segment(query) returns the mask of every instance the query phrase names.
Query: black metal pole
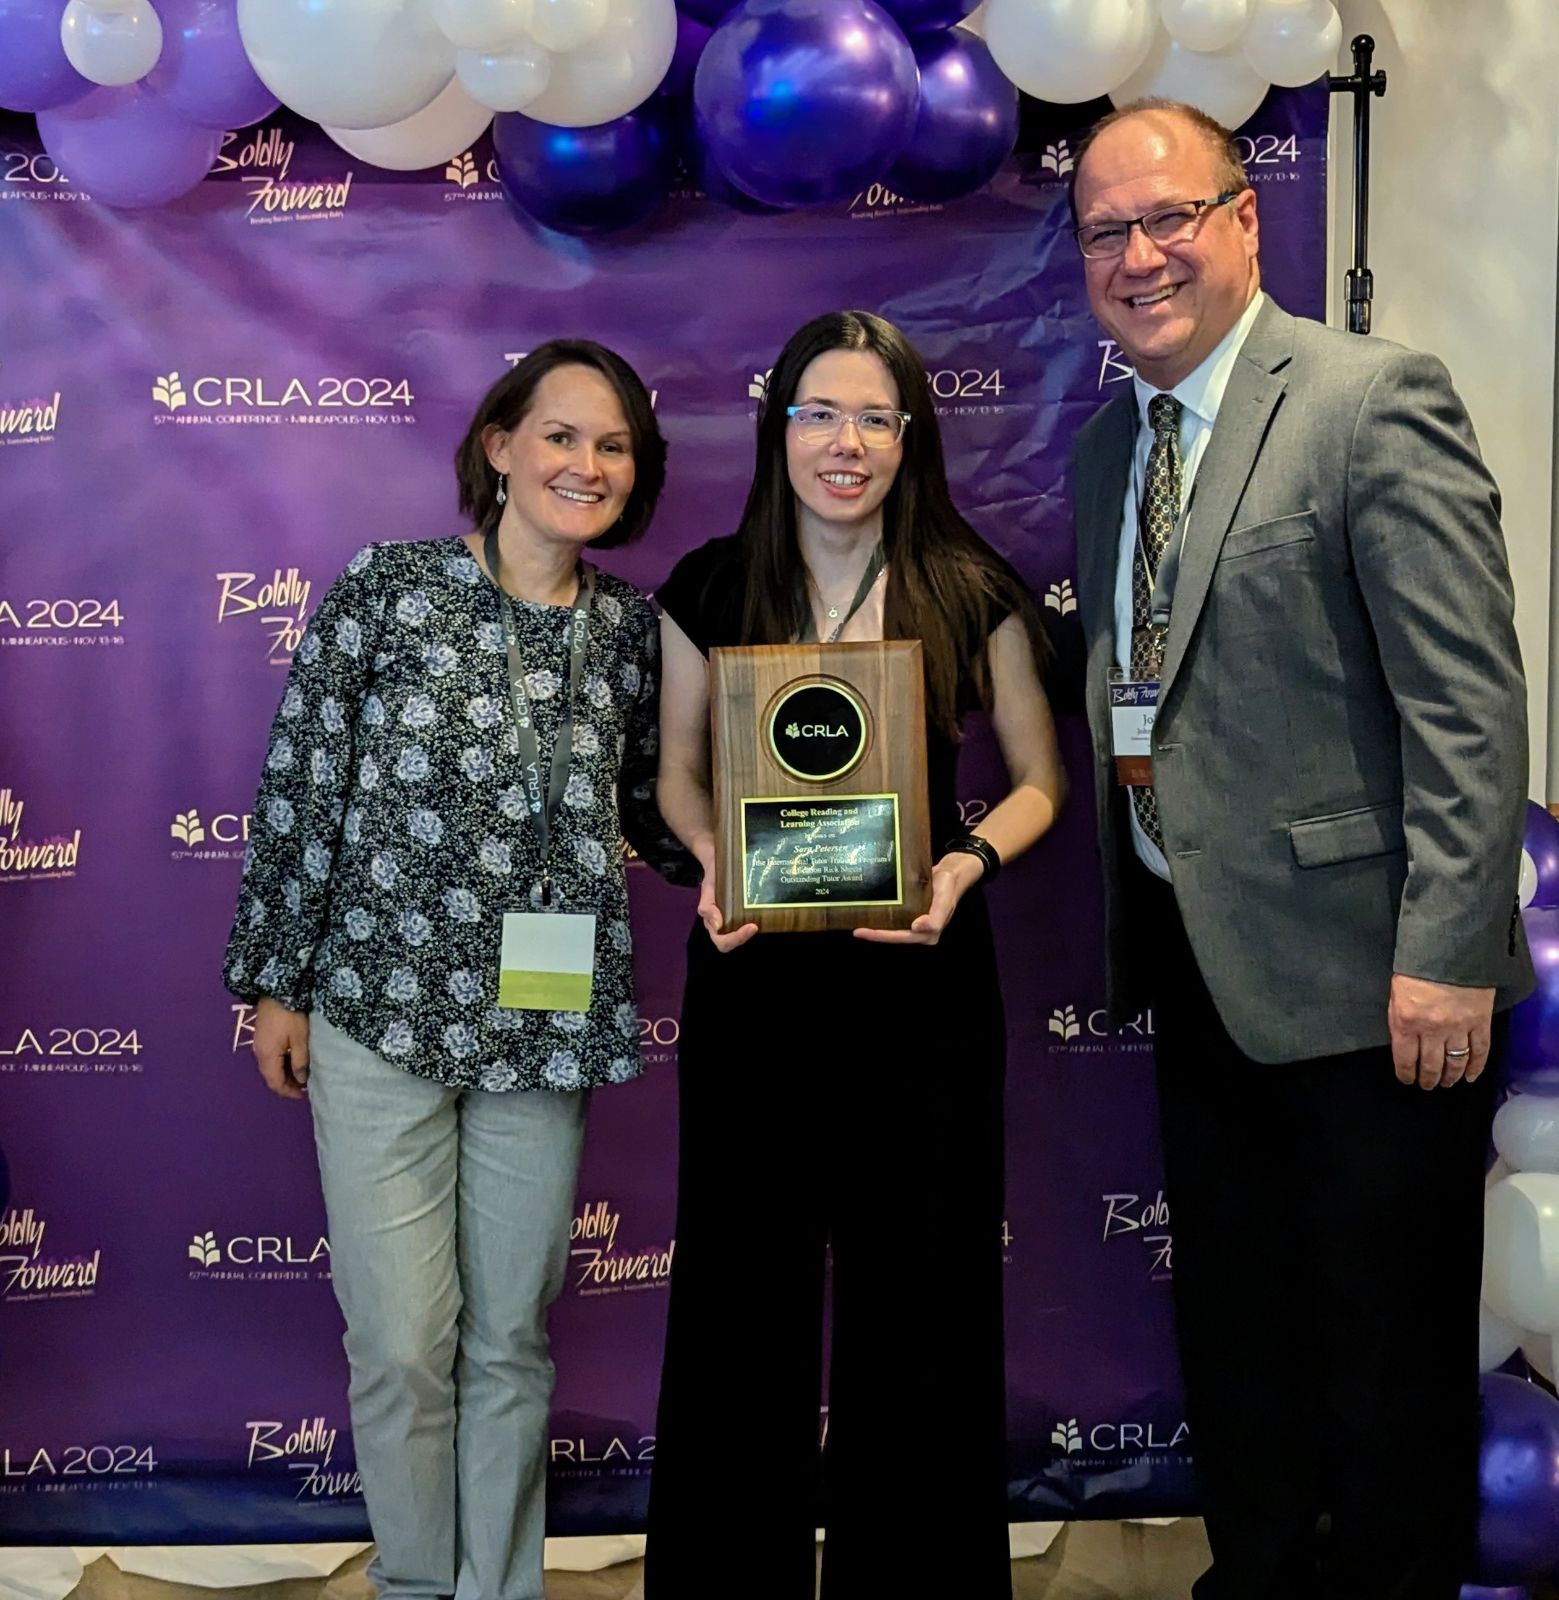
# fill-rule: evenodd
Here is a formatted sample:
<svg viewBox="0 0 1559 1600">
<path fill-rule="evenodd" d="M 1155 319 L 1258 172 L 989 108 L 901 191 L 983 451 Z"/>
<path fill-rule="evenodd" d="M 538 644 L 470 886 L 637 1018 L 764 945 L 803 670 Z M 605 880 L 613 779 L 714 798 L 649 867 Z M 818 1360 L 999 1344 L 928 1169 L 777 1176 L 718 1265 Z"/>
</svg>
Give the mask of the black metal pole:
<svg viewBox="0 0 1559 1600">
<path fill-rule="evenodd" d="M 1328 75 L 1328 84 L 1333 93 L 1350 93 L 1354 98 L 1354 173 L 1352 264 L 1347 274 L 1347 330 L 1366 335 L 1370 332 L 1375 279 L 1368 265 L 1370 151 L 1370 97 L 1384 96 L 1388 82 L 1385 71 L 1371 71 L 1375 42 L 1371 36 L 1363 33 L 1352 40 L 1354 71 L 1351 76 Z"/>
</svg>

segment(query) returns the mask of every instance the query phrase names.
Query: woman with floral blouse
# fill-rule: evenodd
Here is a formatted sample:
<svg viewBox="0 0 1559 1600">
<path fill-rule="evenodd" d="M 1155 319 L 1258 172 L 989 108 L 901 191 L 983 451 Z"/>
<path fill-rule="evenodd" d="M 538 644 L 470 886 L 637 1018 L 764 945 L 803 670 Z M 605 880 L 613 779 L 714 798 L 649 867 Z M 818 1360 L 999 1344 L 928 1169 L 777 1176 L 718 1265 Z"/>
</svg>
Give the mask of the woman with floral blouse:
<svg viewBox="0 0 1559 1600">
<path fill-rule="evenodd" d="M 299 648 L 271 737 L 224 975 L 230 990 L 256 1006 L 254 1049 L 266 1084 L 289 1099 L 309 1093 L 332 1242 L 334 1283 L 346 1320 L 352 1426 L 384 1594 L 502 1600 L 541 1597 L 546 1425 L 552 1380 L 544 1313 L 561 1288 L 588 1090 L 633 1078 L 640 1070 L 622 839 L 667 869 L 680 854 L 655 812 L 658 623 L 636 589 L 582 561 L 585 546 L 620 546 L 646 530 L 664 480 L 665 447 L 644 385 L 620 357 L 589 341 L 552 341 L 529 354 L 486 395 L 457 454 L 461 506 L 478 531 L 436 541 L 371 543 L 356 555 L 322 601 Z"/>
</svg>

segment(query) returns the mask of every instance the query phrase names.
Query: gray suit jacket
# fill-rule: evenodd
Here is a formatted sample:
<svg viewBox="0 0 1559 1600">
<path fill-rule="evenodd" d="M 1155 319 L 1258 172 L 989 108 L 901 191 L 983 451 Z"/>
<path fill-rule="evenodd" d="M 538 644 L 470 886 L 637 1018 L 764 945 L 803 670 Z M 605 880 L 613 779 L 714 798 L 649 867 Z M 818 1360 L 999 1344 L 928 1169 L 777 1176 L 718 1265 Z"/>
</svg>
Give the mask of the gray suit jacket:
<svg viewBox="0 0 1559 1600">
<path fill-rule="evenodd" d="M 1528 769 L 1524 690 L 1497 490 L 1480 459 L 1470 422 L 1441 362 L 1421 354 L 1291 317 L 1268 301 L 1243 348 L 1199 468 L 1168 635 L 1154 750 L 1155 785 L 1174 889 L 1199 966 L 1226 1027 L 1243 1052 L 1261 1062 L 1290 1061 L 1385 1043 L 1392 972 L 1498 990 L 1497 1006 L 1509 1006 L 1532 988 L 1532 969 L 1515 906 Z M 1122 511 L 1137 420 L 1129 388 L 1083 426 L 1074 456 L 1080 611 L 1088 648 L 1087 695 L 1105 876 L 1111 1010 L 1141 1010 L 1139 942 L 1125 928 L 1120 878 L 1132 851 L 1124 795 L 1114 781 L 1106 690 L 1115 666 L 1114 600 Z"/>
</svg>

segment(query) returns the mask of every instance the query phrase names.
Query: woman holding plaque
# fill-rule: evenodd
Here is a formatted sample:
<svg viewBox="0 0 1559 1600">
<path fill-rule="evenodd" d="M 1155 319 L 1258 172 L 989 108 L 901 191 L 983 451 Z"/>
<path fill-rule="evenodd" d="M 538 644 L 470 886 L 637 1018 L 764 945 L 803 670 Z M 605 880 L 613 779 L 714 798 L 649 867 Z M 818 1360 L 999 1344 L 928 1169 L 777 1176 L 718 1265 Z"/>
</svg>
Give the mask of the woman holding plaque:
<svg viewBox="0 0 1559 1600">
<path fill-rule="evenodd" d="M 1005 1027 L 984 884 L 1049 828 L 1065 786 L 1040 670 L 1046 651 L 1036 610 L 1019 575 L 977 536 L 951 502 L 925 366 L 895 326 L 866 312 L 820 316 L 793 335 L 775 363 L 759 416 L 756 469 L 739 530 L 684 557 L 663 588 L 660 801 L 664 816 L 704 868 L 703 887 L 691 940 L 680 1040 L 680 1179 L 676 1250 L 649 1513 L 646 1600 L 683 1600 L 740 1560 L 744 1596 L 796 1600 L 814 1593 L 814 1527 L 824 1524 L 823 1595 L 840 1600 L 896 1590 L 986 1600 L 1008 1595 L 1001 1252 Z M 928 769 L 935 861 L 929 910 L 906 929 L 759 934 L 752 923 L 727 930 L 715 897 L 708 654 L 715 646 L 919 639 L 925 663 Z M 988 711 L 1010 775 L 1010 790 L 970 832 L 960 824 L 954 773 L 964 719 Z M 833 1256 L 831 1370 L 819 1458 L 825 1255 Z"/>
<path fill-rule="evenodd" d="M 364 546 L 324 597 L 298 649 L 270 740 L 224 979 L 255 1010 L 254 1047 L 265 1082 L 282 1097 L 310 1099 L 331 1238 L 334 1286 L 346 1318 L 353 1442 L 377 1549 L 374 1573 L 382 1595 L 508 1600 L 542 1596 L 546 1432 L 553 1373 L 544 1319 L 561 1286 L 588 1091 L 640 1072 L 622 841 L 667 860 L 653 799 L 659 649 L 653 611 L 635 588 L 584 561 L 586 548 L 622 545 L 647 528 L 663 482 L 665 449 L 645 387 L 621 358 L 589 341 L 550 341 L 531 352 L 487 393 L 457 454 L 461 506 L 476 526 L 463 536 Z"/>
</svg>

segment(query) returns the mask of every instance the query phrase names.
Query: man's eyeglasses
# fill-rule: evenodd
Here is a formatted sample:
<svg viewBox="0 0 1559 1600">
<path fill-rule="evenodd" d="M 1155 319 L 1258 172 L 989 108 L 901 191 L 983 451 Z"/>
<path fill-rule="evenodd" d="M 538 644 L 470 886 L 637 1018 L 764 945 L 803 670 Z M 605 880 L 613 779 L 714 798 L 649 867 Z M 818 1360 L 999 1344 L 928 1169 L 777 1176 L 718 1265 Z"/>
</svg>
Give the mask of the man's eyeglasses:
<svg viewBox="0 0 1559 1600">
<path fill-rule="evenodd" d="M 787 406 L 786 411 L 799 442 L 806 444 L 820 444 L 831 440 L 839 434 L 847 421 L 853 423 L 864 447 L 876 449 L 889 448 L 899 443 L 910 420 L 910 413 L 888 410 L 873 410 L 851 413 L 832 407 L 814 404 Z"/>
<path fill-rule="evenodd" d="M 1224 191 L 1214 198 L 1184 201 L 1162 207 L 1136 218 L 1110 220 L 1082 225 L 1073 230 L 1082 254 L 1091 259 L 1118 257 L 1126 252 L 1132 228 L 1140 226 L 1152 243 L 1163 245 L 1186 242 L 1196 234 L 1204 212 L 1223 205 L 1236 198 L 1243 190 Z"/>
</svg>

